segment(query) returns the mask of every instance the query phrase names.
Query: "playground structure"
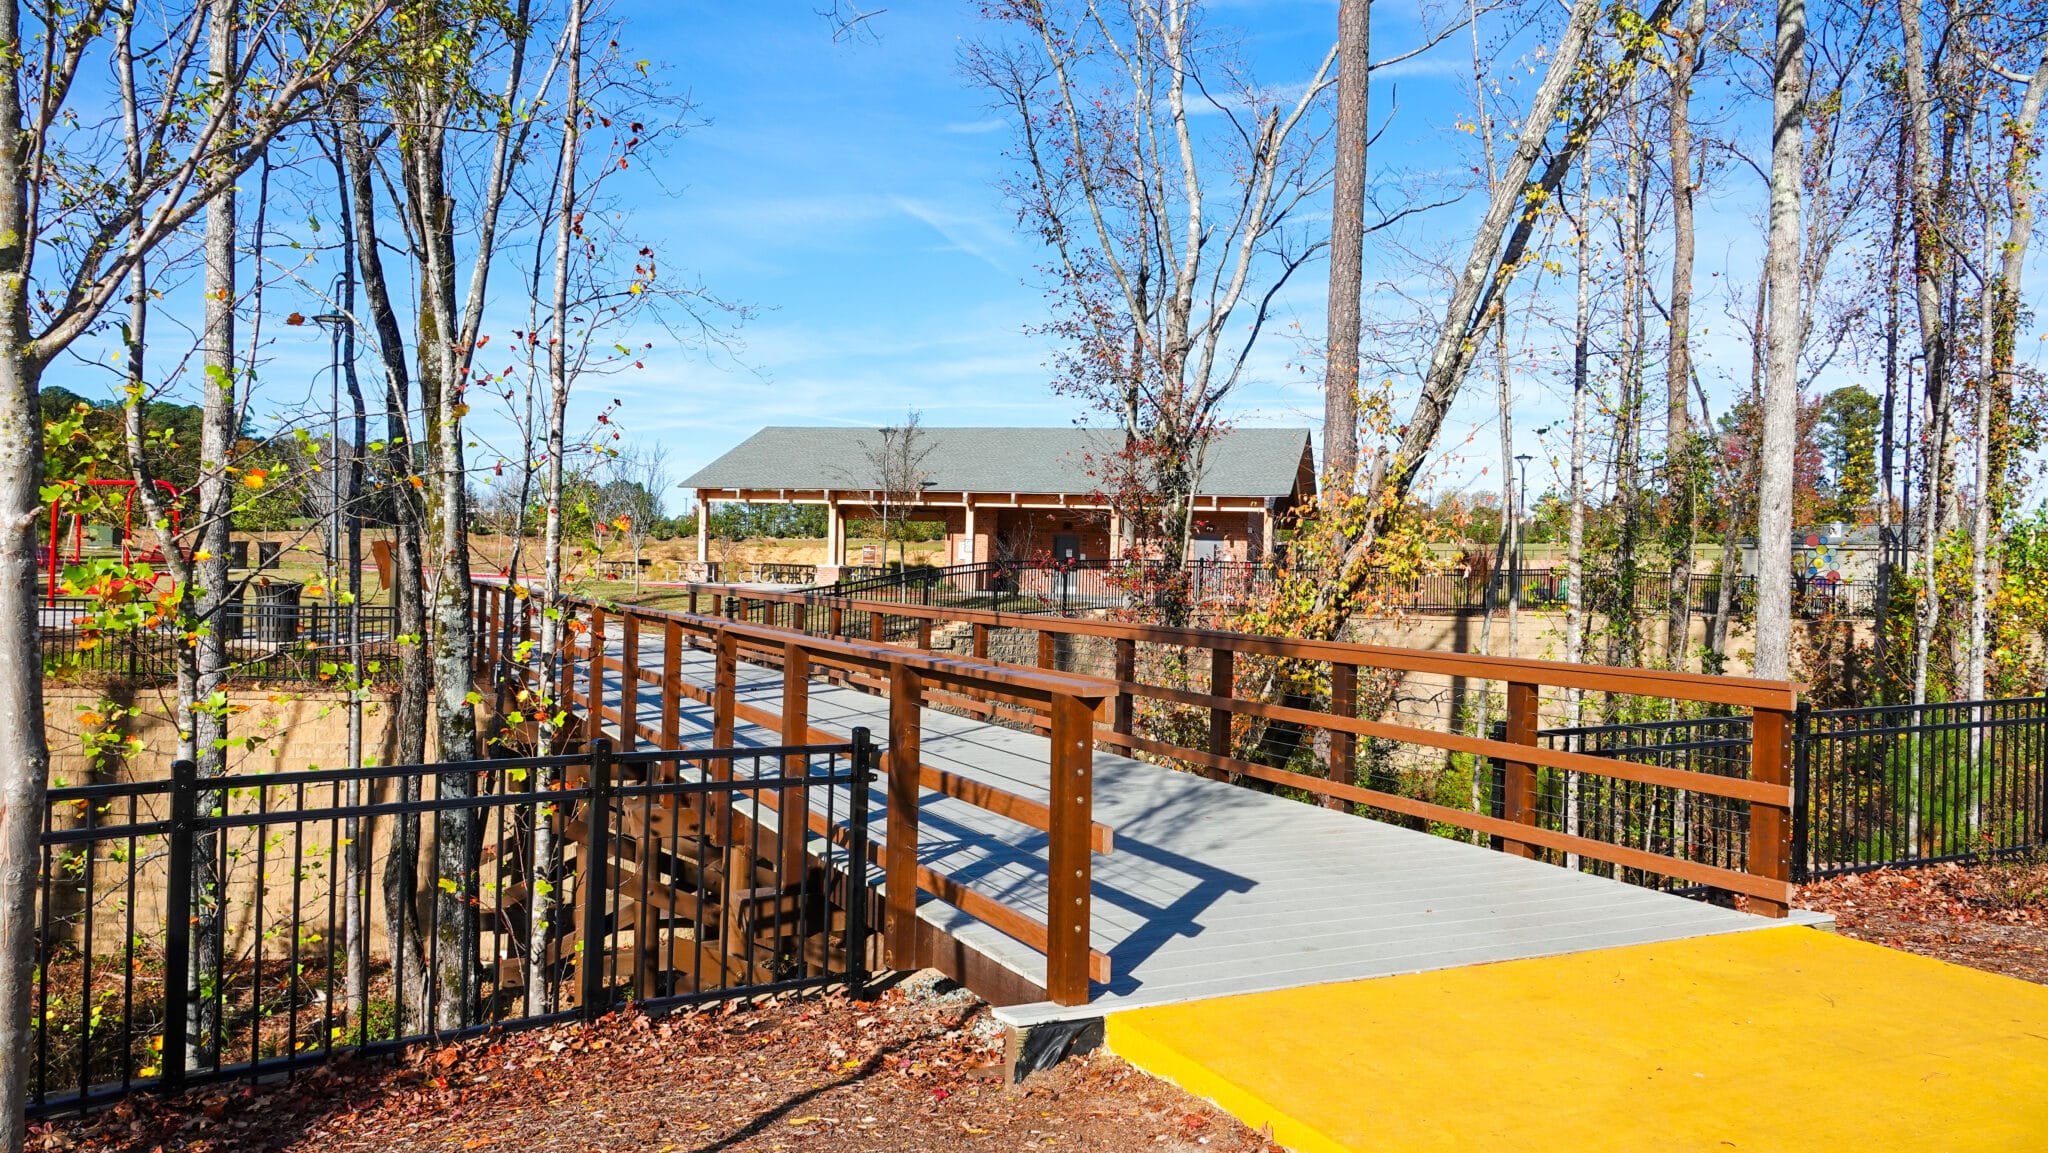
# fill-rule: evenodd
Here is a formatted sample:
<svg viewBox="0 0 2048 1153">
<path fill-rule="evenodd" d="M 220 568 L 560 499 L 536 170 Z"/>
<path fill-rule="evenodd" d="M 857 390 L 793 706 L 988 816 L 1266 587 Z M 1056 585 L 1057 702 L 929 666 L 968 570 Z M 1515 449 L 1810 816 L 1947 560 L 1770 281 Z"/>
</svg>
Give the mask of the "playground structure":
<svg viewBox="0 0 2048 1153">
<path fill-rule="evenodd" d="M 86 557 L 86 514 L 80 511 L 64 512 L 67 493 L 61 492 L 49 502 L 49 541 L 43 562 L 46 573 L 46 595 L 53 599 L 60 597 L 63 562 L 63 540 L 70 536 L 69 564 L 81 563 Z M 161 565 L 165 559 L 162 548 L 154 547 L 138 551 L 134 547 L 134 520 L 137 486 L 135 480 L 91 478 L 76 483 L 82 486 L 125 490 L 119 546 L 120 559 L 126 565 L 144 564 Z M 185 492 L 165 480 L 151 482 L 167 496 L 165 506 L 168 512 L 173 536 L 177 534 L 180 516 L 179 506 Z M 165 574 L 157 573 L 153 579 L 162 579 Z M 65 523 L 68 516 L 68 533 Z"/>
</svg>

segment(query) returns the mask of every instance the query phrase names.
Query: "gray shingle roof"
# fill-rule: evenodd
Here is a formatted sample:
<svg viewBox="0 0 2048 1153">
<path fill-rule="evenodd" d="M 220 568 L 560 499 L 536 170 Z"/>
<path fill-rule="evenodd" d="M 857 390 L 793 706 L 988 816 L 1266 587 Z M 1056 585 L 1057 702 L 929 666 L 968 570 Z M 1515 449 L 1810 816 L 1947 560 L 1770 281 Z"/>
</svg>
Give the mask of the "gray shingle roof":
<svg viewBox="0 0 2048 1153">
<path fill-rule="evenodd" d="M 924 427 L 921 442 L 931 450 L 920 465 L 938 491 L 1090 494 L 1102 484 L 1089 473 L 1089 457 L 1107 457 L 1121 445 L 1121 433 L 1104 429 L 1044 427 Z M 760 431 L 680 483 L 685 489 L 869 489 L 879 482 L 869 456 L 882 444 L 879 430 L 862 428 L 770 426 Z M 1284 497 L 1294 494 L 1302 478 L 1303 459 L 1310 446 L 1310 432 L 1300 428 L 1236 428 L 1219 435 L 1207 452 L 1200 494 L 1223 497 Z"/>
</svg>

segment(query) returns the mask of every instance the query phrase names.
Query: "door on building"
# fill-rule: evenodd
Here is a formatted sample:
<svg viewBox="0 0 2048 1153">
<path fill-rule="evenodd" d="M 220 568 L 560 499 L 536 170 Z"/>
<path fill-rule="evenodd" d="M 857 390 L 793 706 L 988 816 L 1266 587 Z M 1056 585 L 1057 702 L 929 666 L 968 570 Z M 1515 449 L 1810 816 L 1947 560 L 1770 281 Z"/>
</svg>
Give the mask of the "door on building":
<svg viewBox="0 0 2048 1153">
<path fill-rule="evenodd" d="M 1057 571 L 1054 577 L 1056 595 L 1064 602 L 1072 596 L 1075 579 L 1070 566 L 1081 558 L 1078 534 L 1060 533 L 1054 535 L 1052 551 Z"/>
</svg>

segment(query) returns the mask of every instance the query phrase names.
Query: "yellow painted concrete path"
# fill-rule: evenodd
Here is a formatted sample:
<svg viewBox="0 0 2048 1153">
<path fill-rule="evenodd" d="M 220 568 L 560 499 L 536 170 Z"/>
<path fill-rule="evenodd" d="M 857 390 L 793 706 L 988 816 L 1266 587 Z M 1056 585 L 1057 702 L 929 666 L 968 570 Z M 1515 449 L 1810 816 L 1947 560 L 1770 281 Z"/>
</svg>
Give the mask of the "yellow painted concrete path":
<svg viewBox="0 0 2048 1153">
<path fill-rule="evenodd" d="M 1789 927 L 1209 1000 L 1113 1014 L 1107 1020 L 1107 1045 L 1133 1063 L 1202 1096 L 1301 1153 L 1391 1153 L 1410 1150 L 1633 1151 L 1655 1150 L 1856 1151 L 1887 1153 L 2048 1150 L 2048 989 L 1804 928 Z"/>
</svg>

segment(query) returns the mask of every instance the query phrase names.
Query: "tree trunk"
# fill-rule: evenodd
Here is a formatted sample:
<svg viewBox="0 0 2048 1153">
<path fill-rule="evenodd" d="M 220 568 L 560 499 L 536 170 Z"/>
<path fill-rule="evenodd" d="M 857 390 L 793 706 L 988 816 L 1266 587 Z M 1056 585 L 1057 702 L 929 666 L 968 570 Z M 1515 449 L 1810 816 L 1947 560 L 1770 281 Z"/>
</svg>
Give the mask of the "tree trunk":
<svg viewBox="0 0 2048 1153">
<path fill-rule="evenodd" d="M 1756 676 L 1773 679 L 1790 678 L 1792 507 L 1797 432 L 1798 364 L 1801 350 L 1800 209 L 1805 91 L 1806 0 L 1779 0 L 1776 26 L 1773 153 L 1768 244 L 1768 340 L 1759 472 Z"/>
<path fill-rule="evenodd" d="M 1682 672 L 1688 665 L 1687 652 L 1691 607 L 1690 588 L 1693 554 L 1689 532 L 1696 517 L 1697 458 L 1691 439 L 1689 393 L 1691 377 L 1690 320 L 1695 242 L 1692 137 L 1689 115 L 1691 89 L 1706 28 L 1706 0 L 1692 0 L 1673 62 L 1670 121 L 1670 171 L 1673 193 L 1673 240 L 1669 345 L 1666 375 L 1666 490 L 1671 509 L 1666 537 L 1670 577 L 1665 646 L 1667 665 Z M 1679 537 L 1674 526 L 1687 525 L 1688 535 Z"/>
<path fill-rule="evenodd" d="M 370 324 L 385 371 L 385 443 L 382 466 L 393 515 L 393 611 L 400 652 L 400 690 L 393 720 L 398 765 L 425 763 L 431 674 L 425 657 L 422 570 L 414 440 L 408 417 L 411 388 L 404 343 L 384 268 L 378 231 L 370 150 L 362 132 L 358 94 L 351 84 L 342 84 L 338 98 L 356 253 Z M 392 818 L 392 843 L 385 867 L 383 897 L 401 1024 L 410 1031 L 426 1027 L 427 979 L 419 889 L 420 817 L 409 812 Z M 419 800 L 418 777 L 407 777 L 396 800 Z"/>
<path fill-rule="evenodd" d="M 1369 126 L 1369 68 L 1370 0 L 1341 0 L 1338 15 L 1339 61 L 1331 233 L 1323 446 L 1326 508 L 1331 509 L 1355 486 L 1357 465 L 1359 355 L 1362 266 Z"/>
<path fill-rule="evenodd" d="M 567 70 L 560 153 L 548 362 L 550 393 L 546 432 L 547 460 L 545 494 L 543 605 L 552 610 L 543 615 L 541 626 L 542 669 L 546 670 L 539 709 L 548 716 L 564 706 L 550 699 L 563 662 L 561 613 L 563 522 L 562 511 L 567 408 L 571 384 L 568 363 L 569 332 L 568 299 L 578 194 L 577 173 L 580 152 L 581 52 L 584 0 L 572 0 L 567 26 Z M 556 862 L 551 808 L 536 813 L 529 917 L 527 1011 L 536 1015 L 546 1010 L 546 986 L 542 979 L 551 927 L 552 904 L 547 895 Z M 554 734 L 553 724 L 544 719 L 539 726 L 545 752 Z M 548 788 L 545 771 L 536 781 L 536 789 Z"/>
<path fill-rule="evenodd" d="M 196 572 L 200 587 L 199 614 L 204 624 L 197 642 L 197 711 L 194 728 L 199 776 L 218 776 L 226 771 L 227 712 L 216 701 L 224 683 L 227 662 L 225 617 L 230 595 L 229 543 L 234 496 L 229 468 L 235 452 L 238 379 L 236 373 L 237 197 L 229 186 L 207 207 L 204 240 L 203 392 L 201 421 Z M 216 874 L 215 834 L 196 836 L 193 853 L 192 983 L 187 1016 L 187 1066 L 206 1067 L 215 1063 L 216 1006 L 211 998 L 197 994 L 218 974 L 220 963 L 220 878 Z M 208 31 L 209 77 L 217 86 L 215 99 L 233 103 L 235 86 L 228 78 L 234 73 L 239 45 L 238 0 L 211 0 Z M 202 815 L 220 800 L 216 793 L 201 801 Z"/>
<path fill-rule="evenodd" d="M 35 917 L 49 760 L 43 720 L 42 665 L 38 629 L 37 521 L 43 460 L 37 364 L 28 310 L 30 250 L 24 240 L 31 235 L 20 82 L 21 67 L 0 67 L 0 121 L 10 136 L 0 151 L 0 631 L 0 715 L 9 719 L 0 729 L 0 1012 L 0 1150 L 20 1151 L 25 1137 L 26 1088 L 34 1057 L 31 987 L 37 965 Z M 19 4 L 0 4 L 0 43 L 23 44 Z"/>
</svg>

